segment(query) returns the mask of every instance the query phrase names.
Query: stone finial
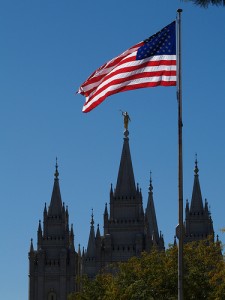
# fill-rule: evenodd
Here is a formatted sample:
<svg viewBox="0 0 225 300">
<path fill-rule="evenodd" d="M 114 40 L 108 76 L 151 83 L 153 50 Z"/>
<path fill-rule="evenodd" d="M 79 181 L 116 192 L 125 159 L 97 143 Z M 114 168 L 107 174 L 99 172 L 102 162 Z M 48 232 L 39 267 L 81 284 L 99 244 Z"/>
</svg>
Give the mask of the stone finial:
<svg viewBox="0 0 225 300">
<path fill-rule="evenodd" d="M 150 170 L 150 179 L 149 192 L 152 192 L 153 191 L 152 178 L 152 173 Z"/>
<path fill-rule="evenodd" d="M 93 208 L 92 209 L 91 222 L 90 223 L 92 227 L 94 225 L 94 221 Z"/>
<path fill-rule="evenodd" d="M 199 170 L 198 167 L 197 152 L 195 155 L 196 159 L 195 160 L 195 167 L 194 171 L 195 175 L 198 175 Z"/>
<path fill-rule="evenodd" d="M 30 252 L 33 252 L 34 250 L 33 243 L 33 239 L 31 237 L 30 246 Z"/>
<path fill-rule="evenodd" d="M 56 156 L 56 161 L 55 170 L 55 174 L 54 172 L 55 179 L 58 179 L 59 174 L 58 169 L 57 157 Z"/>
</svg>

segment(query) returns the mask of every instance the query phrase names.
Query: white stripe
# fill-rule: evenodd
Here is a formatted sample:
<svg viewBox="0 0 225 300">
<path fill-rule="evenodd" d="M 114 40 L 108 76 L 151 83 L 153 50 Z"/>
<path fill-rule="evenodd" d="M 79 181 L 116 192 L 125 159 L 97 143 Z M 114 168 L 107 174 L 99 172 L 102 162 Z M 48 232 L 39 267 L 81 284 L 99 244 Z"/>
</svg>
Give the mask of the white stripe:
<svg viewBox="0 0 225 300">
<path fill-rule="evenodd" d="M 116 90 L 122 87 L 132 85 L 143 83 L 155 82 L 166 81 L 176 81 L 176 76 L 168 76 L 162 75 L 164 76 L 142 78 L 129 81 L 126 81 L 119 84 L 109 86 L 108 88 L 104 90 L 99 94 L 93 98 L 90 102 L 87 103 L 88 99 L 89 101 L 90 96 L 86 98 L 86 104 L 84 104 L 83 111 L 87 109 L 89 107 L 100 98 L 106 94 L 107 92 Z"/>
<path fill-rule="evenodd" d="M 107 75 L 111 73 L 113 73 L 119 70 L 124 68 L 138 66 L 142 64 L 150 61 L 167 60 L 176 60 L 176 56 L 172 55 L 170 56 L 167 55 L 163 56 L 157 56 L 157 60 L 155 56 L 150 59 L 151 58 L 147 58 L 142 60 L 137 60 L 122 64 L 120 64 L 117 66 L 113 68 L 110 68 L 111 70 L 108 69 L 108 71 Z M 166 66 L 163 65 L 159 66 L 155 66 L 143 68 L 143 70 L 146 69 L 145 72 L 151 72 L 151 67 L 153 72 L 157 70 L 161 71 L 161 69 L 170 70 L 176 70 L 176 65 L 169 66 L 165 65 Z M 84 91 L 88 91 L 101 84 L 102 81 L 104 81 L 104 77 L 102 78 L 101 76 L 101 79 L 97 82 L 84 86 L 83 89 Z M 136 71 L 124 73 L 121 73 L 121 79 L 122 78 L 127 76 L 122 75 L 122 74 L 126 74 L 128 73 L 133 74 L 133 72 L 135 73 Z M 92 78 L 95 77 L 97 76 L 93 76 Z M 139 71 L 140 73 L 142 72 L 140 71 Z M 109 82 L 108 79 L 107 82 Z M 140 70 L 142 69 L 137 69 Z"/>
<path fill-rule="evenodd" d="M 123 60 L 121 60 L 118 64 L 107 68 L 107 66 L 110 62 L 106 64 L 104 68 L 102 70 L 101 68 L 103 67 L 98 68 L 101 69 L 98 72 L 98 69 L 94 72 L 96 72 L 92 77 L 88 79 L 85 83 L 92 78 L 106 74 L 108 74 L 110 71 L 119 66 L 124 66 L 122 67 L 128 66 L 132 66 L 132 62 L 134 67 L 136 65 L 137 65 L 150 61 L 169 60 L 176 60 L 176 55 L 154 55 L 156 56 L 149 57 L 142 60 L 136 60 L 126 63 L 122 64 Z M 136 51 L 125 57 L 126 59 L 129 57 L 136 57 L 137 51 Z"/>
<path fill-rule="evenodd" d="M 102 66 L 98 68 L 95 72 L 97 72 L 90 78 L 93 78 L 97 76 L 100 76 L 106 74 L 112 70 L 116 66 L 125 58 L 129 57 L 136 56 L 137 51 L 136 50 L 140 47 L 135 47 L 137 48 L 130 49 L 126 51 L 120 55 L 114 58 L 106 63 Z M 111 64 L 116 60 L 119 58 L 121 58 L 121 60 L 116 64 L 110 67 L 107 67 Z M 104 69 L 103 67 L 104 65 Z"/>
<path fill-rule="evenodd" d="M 161 65 L 161 66 L 148 67 L 144 67 L 133 71 L 131 73 L 131 71 L 124 73 L 120 73 L 109 78 L 110 79 L 105 80 L 103 79 L 102 83 L 99 82 L 91 84 L 82 89 L 85 91 L 87 91 L 92 89 L 96 87 L 96 89 L 91 93 L 95 93 L 99 88 L 101 88 L 109 83 L 114 80 L 122 78 L 127 78 L 125 77 L 131 76 L 135 74 L 142 73 L 150 72 L 165 71 L 176 71 L 176 65 L 168 66 Z"/>
<path fill-rule="evenodd" d="M 93 89 L 91 88 L 98 87 L 88 96 L 90 96 L 100 89 L 114 80 L 125 78 L 136 74 L 149 72 L 166 71 L 176 71 L 176 65 L 169 66 L 159 65 L 161 66 L 146 67 L 140 68 L 136 70 L 132 71 L 129 71 L 125 73 L 120 73 L 115 75 L 111 77 L 106 80 L 103 80 L 102 83 L 97 83 L 88 85 L 87 87 L 89 87 L 88 90 Z M 143 76 L 144 78 L 144 75 Z"/>
</svg>

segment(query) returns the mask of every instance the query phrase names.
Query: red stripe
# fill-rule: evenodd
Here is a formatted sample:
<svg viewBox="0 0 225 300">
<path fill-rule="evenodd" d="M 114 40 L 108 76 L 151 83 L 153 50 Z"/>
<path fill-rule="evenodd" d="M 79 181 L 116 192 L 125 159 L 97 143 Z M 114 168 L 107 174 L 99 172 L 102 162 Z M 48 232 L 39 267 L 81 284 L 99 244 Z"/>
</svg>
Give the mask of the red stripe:
<svg viewBox="0 0 225 300">
<path fill-rule="evenodd" d="M 136 70 L 145 68 L 146 67 L 159 66 L 163 65 L 167 66 L 176 65 L 176 61 L 174 60 L 162 60 L 158 61 L 146 61 L 139 65 L 126 67 L 119 69 L 115 71 L 111 70 L 112 71 L 108 74 L 105 74 L 101 76 L 97 77 L 97 76 L 85 82 L 82 86 L 83 87 L 88 86 L 86 85 L 92 84 L 98 82 L 99 82 L 100 85 L 101 83 L 101 79 L 104 78 L 102 81 L 103 82 L 111 77 L 121 73 L 131 72 Z M 95 89 L 98 87 L 96 86 L 91 89 L 86 91 L 85 94 L 88 95 Z M 133 59 L 129 61 L 135 61 L 135 59 Z"/>
<path fill-rule="evenodd" d="M 105 69 L 106 65 L 107 65 L 107 69 L 114 67 L 114 68 L 120 65 L 121 59 L 118 61 L 119 62 L 112 65 L 108 65 L 106 64 L 100 68 L 95 71 L 81 86 L 83 87 L 90 84 L 97 82 L 101 80 L 101 78 L 103 78 L 109 73 L 100 74 L 96 76 L 95 75 L 100 71 L 104 69 Z M 126 63 L 131 62 L 136 60 L 135 57 L 130 57 L 123 59 L 122 63 Z M 112 69 L 111 71 L 108 72 L 112 72 Z"/>
<path fill-rule="evenodd" d="M 140 73 L 131 74 L 130 76 L 128 75 L 125 77 L 118 78 L 111 81 L 103 87 L 102 88 L 98 90 L 98 93 L 104 89 L 106 89 L 108 86 L 130 80 L 145 77 L 152 77 L 164 75 L 169 76 L 176 76 L 176 71 L 171 70 L 167 71 L 168 70 L 162 70 L 149 72 L 145 72 L 145 70 L 142 70 L 143 67 L 140 68 L 142 69 L 138 72 Z M 101 81 L 98 86 L 93 87 L 93 88 L 86 91 L 84 95 L 88 96 L 96 90 L 98 89 L 99 85 L 103 84 L 105 81 L 116 75 L 124 73 L 130 73 L 134 71 L 139 70 L 139 66 L 134 66 L 136 67 L 129 67 L 118 70 L 109 74 L 105 76 L 104 80 Z M 145 65 L 149 66 L 147 63 Z"/>
<path fill-rule="evenodd" d="M 100 104 L 109 96 L 117 93 L 135 89 L 150 87 L 163 86 L 176 86 L 176 81 L 162 81 L 158 82 L 152 82 L 144 83 L 133 85 L 121 87 L 120 89 L 112 90 L 114 91 L 109 91 L 103 96 L 94 102 L 87 108 L 85 110 L 85 104 L 83 108 L 84 109 L 83 112 L 86 113 L 90 111 Z"/>
<path fill-rule="evenodd" d="M 107 62 L 91 74 L 85 82 L 80 86 L 79 93 L 86 96 L 86 102 L 83 108 L 83 112 L 88 112 L 97 106 L 109 96 L 117 93 L 135 89 L 160 86 L 176 86 L 176 80 L 172 80 L 176 75 L 176 70 L 165 70 L 166 67 L 176 66 L 176 59 L 161 59 L 158 55 L 155 61 L 150 58 L 137 61 L 135 55 L 138 48 L 144 44 L 144 42 L 140 42 L 127 50 L 118 56 Z M 144 78 L 147 82 L 136 83 L 133 81 L 139 81 Z M 150 67 L 156 67 L 154 71 L 145 70 Z M 161 78 L 165 75 L 169 81 L 166 81 Z M 157 70 L 159 66 L 161 66 L 162 70 Z M 157 80 L 149 82 L 148 77 L 151 80 Z M 133 63 L 134 65 L 129 66 L 129 63 Z M 94 84 L 94 88 L 90 86 Z M 111 88 L 114 90 L 106 90 Z M 128 67 L 123 65 L 128 64 Z M 107 84 L 106 81 L 110 81 Z"/>
<path fill-rule="evenodd" d="M 93 89 L 93 91 L 96 90 L 96 92 L 93 92 L 93 94 L 88 101 L 88 102 L 90 101 L 99 94 L 103 91 L 107 89 L 109 87 L 114 85 L 123 83 L 124 82 L 128 82 L 136 79 L 152 77 L 166 76 L 176 76 L 176 71 L 170 71 L 160 70 L 162 71 L 148 72 L 143 72 L 131 75 L 124 78 L 121 78 L 115 79 L 111 81 L 107 84 L 103 86 L 100 88 L 96 87 L 99 89 Z M 89 95 L 92 94 L 88 92 L 87 94 Z M 105 81 L 101 82 L 104 83 L 104 82 Z"/>
<path fill-rule="evenodd" d="M 97 73 L 101 70 L 105 68 L 107 65 L 107 68 L 110 68 L 115 66 L 119 64 L 121 60 L 123 60 L 129 55 L 133 52 L 137 50 L 136 49 L 144 44 L 144 42 L 139 42 L 141 43 L 137 44 L 134 46 L 125 51 L 125 53 L 120 54 L 120 55 L 113 59 L 107 62 L 100 67 L 91 74 L 88 78 L 81 86 L 82 86 L 88 81 Z M 136 58 L 134 57 L 132 57 L 132 60 Z M 130 50 L 134 49 L 133 50 L 133 51 Z"/>
<path fill-rule="evenodd" d="M 141 74 L 143 72 L 144 74 L 145 70 L 144 69 L 148 67 L 160 66 L 162 65 L 169 66 L 176 65 L 176 61 L 174 64 L 173 61 L 164 61 L 164 63 L 159 62 L 158 64 L 155 64 L 155 62 L 146 62 L 140 65 L 125 67 L 121 69 L 114 71 L 113 71 L 105 76 L 104 80 L 101 82 L 103 82 L 116 75 L 126 73 L 133 72 L 139 70 Z M 155 71 L 151 72 L 147 72 L 152 74 L 153 77 Z M 159 71 L 158 72 L 160 72 L 165 71 L 163 70 Z"/>
<path fill-rule="evenodd" d="M 129 80 L 126 78 L 127 83 L 126 85 L 111 91 L 109 91 L 104 95 L 99 98 L 103 100 L 102 101 L 109 95 L 117 93 L 123 90 L 129 90 L 137 88 L 138 88 L 139 85 L 141 89 L 143 86 L 148 87 L 158 86 L 161 85 L 165 86 L 166 85 L 170 85 L 170 81 L 165 81 L 159 80 L 155 82 L 151 82 L 135 84 L 131 84 L 132 81 L 136 79 L 145 78 L 145 76 L 139 76 L 142 74 L 138 74 L 138 76 L 137 77 L 133 76 L 134 77 L 131 76 Z M 109 84 L 103 87 L 94 93 L 93 94 L 86 103 L 86 104 L 90 102 L 93 98 L 98 96 L 98 95 L 109 87 L 114 85 L 123 83 L 125 81 L 123 80 L 117 79 L 119 80 L 115 80 Z M 171 74 L 171 73 L 167 75 L 170 76 L 175 76 L 176 74 L 177 73 Z M 161 76 L 166 75 L 165 73 L 162 73 L 158 75 Z M 97 101 L 99 100 L 94 100 Z"/>
</svg>

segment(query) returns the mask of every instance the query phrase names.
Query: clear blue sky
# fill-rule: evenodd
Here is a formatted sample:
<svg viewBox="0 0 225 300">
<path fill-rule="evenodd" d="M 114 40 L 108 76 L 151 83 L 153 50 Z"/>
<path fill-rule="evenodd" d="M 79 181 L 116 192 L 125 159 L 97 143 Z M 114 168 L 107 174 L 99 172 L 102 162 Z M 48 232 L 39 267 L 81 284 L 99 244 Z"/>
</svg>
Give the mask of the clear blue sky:
<svg viewBox="0 0 225 300">
<path fill-rule="evenodd" d="M 195 153 L 198 153 L 200 180 L 203 198 L 207 198 L 211 209 L 215 232 L 225 244 L 225 236 L 219 230 L 225 226 L 225 140 L 224 136 L 225 120 L 225 58 L 225 9 L 210 6 L 207 10 L 179 0 L 126 1 L 58 0 L 20 0 L 1 0 L 0 5 L 0 35 L 1 39 L 0 54 L 0 90 L 1 94 L 0 111 L 0 199 L 1 203 L 0 300 L 24 300 L 28 298 L 28 255 L 30 239 L 34 238 L 35 248 L 38 221 L 43 219 L 44 202 L 49 204 L 53 185 L 55 160 L 58 156 L 62 200 L 69 206 L 70 222 L 74 224 L 76 250 L 79 243 L 86 248 L 89 232 L 91 209 L 94 209 L 95 225 L 100 224 L 101 232 L 105 202 L 109 202 L 109 191 L 111 182 L 115 187 L 123 140 L 123 121 L 119 109 L 128 111 L 131 118 L 130 129 L 130 145 L 135 177 L 142 190 L 146 207 L 150 169 L 153 177 L 154 197 L 159 229 L 164 233 L 166 245 L 172 242 L 178 218 L 177 191 L 177 106 L 175 87 L 162 87 L 145 89 L 118 94 L 109 98 L 89 114 L 81 113 L 84 99 L 81 95 L 75 95 L 77 88 L 96 68 L 136 43 L 148 37 L 175 19 L 177 7 L 183 8 L 182 27 L 184 154 L 184 200 L 191 199 Z"/>
</svg>

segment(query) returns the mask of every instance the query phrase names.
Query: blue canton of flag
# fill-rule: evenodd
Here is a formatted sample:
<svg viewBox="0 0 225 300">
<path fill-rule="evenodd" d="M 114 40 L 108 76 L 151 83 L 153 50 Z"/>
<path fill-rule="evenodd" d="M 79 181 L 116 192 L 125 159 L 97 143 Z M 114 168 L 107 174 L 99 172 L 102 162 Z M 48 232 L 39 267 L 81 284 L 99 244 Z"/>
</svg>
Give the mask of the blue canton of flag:
<svg viewBox="0 0 225 300">
<path fill-rule="evenodd" d="M 174 20 L 172 23 L 165 27 L 160 31 L 144 41 L 144 45 L 142 46 L 138 49 L 136 58 L 137 60 L 141 60 L 151 56 L 160 55 L 176 55 L 176 32 L 175 28 L 176 24 Z"/>
</svg>

